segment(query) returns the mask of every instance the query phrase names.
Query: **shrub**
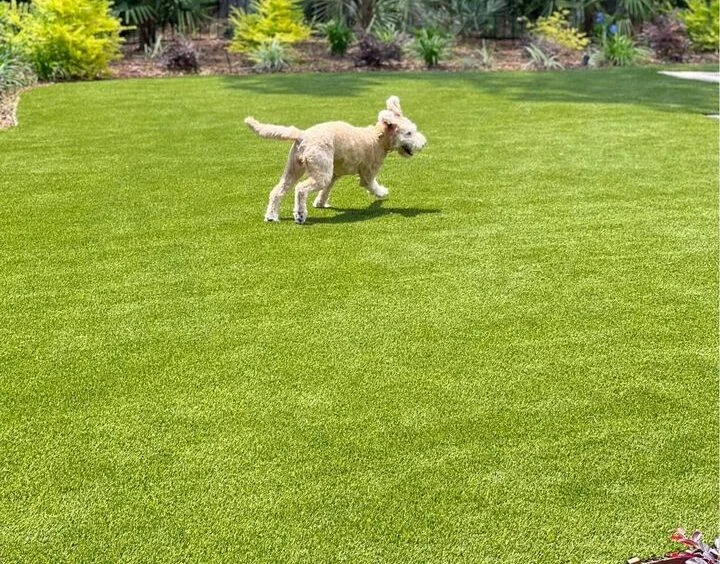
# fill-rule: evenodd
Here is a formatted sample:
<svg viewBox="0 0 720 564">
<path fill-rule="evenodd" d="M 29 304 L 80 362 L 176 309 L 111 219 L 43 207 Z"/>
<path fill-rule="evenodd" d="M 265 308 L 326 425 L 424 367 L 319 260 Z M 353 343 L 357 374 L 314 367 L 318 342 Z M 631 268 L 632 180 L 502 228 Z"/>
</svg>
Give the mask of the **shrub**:
<svg viewBox="0 0 720 564">
<path fill-rule="evenodd" d="M 689 47 L 689 42 L 687 37 L 685 25 L 673 14 L 668 14 L 656 18 L 653 22 L 647 23 L 643 26 L 643 31 L 642 36 L 658 58 L 669 61 L 682 62 L 686 55 Z"/>
<path fill-rule="evenodd" d="M 329 44 L 331 54 L 340 57 L 344 56 L 353 37 L 351 29 L 343 22 L 339 20 L 331 20 L 320 27 L 325 36 Z"/>
<path fill-rule="evenodd" d="M 229 20 L 234 28 L 234 38 L 228 50 L 238 52 L 249 52 L 274 40 L 280 43 L 290 44 L 310 37 L 310 28 L 304 25 L 302 11 L 299 4 L 299 0 L 252 0 L 250 14 L 234 8 Z"/>
<path fill-rule="evenodd" d="M 527 69 L 544 70 L 561 69 L 565 67 L 558 61 L 554 55 L 550 53 L 546 53 L 542 48 L 534 44 L 529 44 L 525 49 L 531 60 L 523 66 Z"/>
<path fill-rule="evenodd" d="M 649 53 L 646 49 L 636 46 L 632 39 L 627 35 L 616 33 L 611 25 L 609 34 L 604 40 L 600 49 L 593 49 L 590 53 L 588 63 L 590 67 L 607 66 L 626 66 L 642 62 L 649 58 Z"/>
<path fill-rule="evenodd" d="M 433 29 L 426 28 L 418 31 L 412 46 L 413 50 L 423 59 L 427 67 L 430 68 L 438 65 L 439 61 L 444 55 L 448 47 L 450 41 L 448 37 L 440 31 Z"/>
<path fill-rule="evenodd" d="M 371 34 L 366 32 L 361 32 L 358 39 L 357 50 L 354 56 L 356 65 L 361 66 L 380 67 L 392 61 L 401 61 L 403 53 L 402 46 L 402 38 L 395 33 L 392 39 L 383 41 Z"/>
<path fill-rule="evenodd" d="M 253 49 L 249 54 L 251 60 L 255 63 L 254 68 L 259 71 L 268 72 L 276 72 L 281 70 L 289 64 L 284 46 L 276 39 L 270 41 Z"/>
<path fill-rule="evenodd" d="M 568 20 L 569 10 L 565 10 L 557 11 L 547 17 L 541 17 L 535 23 L 528 26 L 528 28 L 534 38 L 544 40 L 555 44 L 562 48 L 574 51 L 581 51 L 588 46 L 589 40 L 584 33 L 579 32 L 578 30 L 571 26 Z"/>
<path fill-rule="evenodd" d="M 626 35 L 617 33 L 608 37 L 604 42 L 602 51 L 603 55 L 603 60 L 608 64 L 615 66 L 628 66 L 646 59 L 648 55 L 647 51 L 636 46 L 632 39 Z"/>
<path fill-rule="evenodd" d="M 8 44 L 0 44 L 0 99 L 18 90 L 34 83 L 37 79 L 31 64 L 23 58 L 22 54 Z"/>
<path fill-rule="evenodd" d="M 198 52 L 194 44 L 185 38 L 177 37 L 164 52 L 163 60 L 165 68 L 172 71 L 187 72 L 197 73 L 199 69 Z"/>
<path fill-rule="evenodd" d="M 33 66 L 39 78 L 45 80 L 60 78 L 93 78 L 107 73 L 109 62 L 120 57 L 120 22 L 110 14 L 110 3 L 106 0 L 34 0 L 28 13 L 16 12 L 15 21 L 19 29 L 15 42 Z"/>
<path fill-rule="evenodd" d="M 692 44 L 699 50 L 708 51 L 717 51 L 720 40 L 720 0 L 687 0 L 688 10 L 680 12 L 679 16 L 685 24 Z"/>
</svg>

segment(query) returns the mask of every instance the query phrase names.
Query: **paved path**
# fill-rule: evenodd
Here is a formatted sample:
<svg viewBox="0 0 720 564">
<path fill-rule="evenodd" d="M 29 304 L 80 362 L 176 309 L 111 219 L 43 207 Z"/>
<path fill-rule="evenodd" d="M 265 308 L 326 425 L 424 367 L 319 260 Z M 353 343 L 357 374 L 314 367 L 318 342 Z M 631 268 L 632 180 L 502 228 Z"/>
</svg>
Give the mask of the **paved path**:
<svg viewBox="0 0 720 564">
<path fill-rule="evenodd" d="M 705 82 L 720 83 L 720 72 L 696 72 L 684 71 L 680 72 L 668 71 L 659 71 L 659 74 L 670 76 L 683 79 L 697 80 Z"/>
</svg>

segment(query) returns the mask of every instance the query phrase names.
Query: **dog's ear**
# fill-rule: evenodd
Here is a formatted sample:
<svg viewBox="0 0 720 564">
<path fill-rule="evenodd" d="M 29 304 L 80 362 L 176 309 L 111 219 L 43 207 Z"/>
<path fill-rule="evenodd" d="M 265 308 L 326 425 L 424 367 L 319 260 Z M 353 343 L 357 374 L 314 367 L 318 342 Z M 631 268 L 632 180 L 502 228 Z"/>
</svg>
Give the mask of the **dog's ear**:
<svg viewBox="0 0 720 564">
<path fill-rule="evenodd" d="M 398 116 L 402 116 L 402 112 L 399 98 L 396 96 L 392 96 L 386 100 L 386 105 L 387 109 L 393 113 Z"/>
<path fill-rule="evenodd" d="M 395 128 L 399 125 L 400 121 L 400 117 L 391 111 L 389 110 L 382 110 L 378 115 L 378 121 L 384 124 L 389 128 Z"/>
</svg>

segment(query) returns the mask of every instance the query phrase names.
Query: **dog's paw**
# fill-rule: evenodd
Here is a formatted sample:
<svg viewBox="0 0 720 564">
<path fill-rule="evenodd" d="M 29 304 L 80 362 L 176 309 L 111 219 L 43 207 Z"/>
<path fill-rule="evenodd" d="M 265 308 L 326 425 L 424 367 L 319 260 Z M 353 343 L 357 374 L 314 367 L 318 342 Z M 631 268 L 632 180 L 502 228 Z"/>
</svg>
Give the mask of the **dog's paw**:
<svg viewBox="0 0 720 564">
<path fill-rule="evenodd" d="M 304 224 L 306 220 L 307 216 L 307 214 L 302 212 L 294 212 L 294 217 L 295 223 L 300 224 Z"/>
<path fill-rule="evenodd" d="M 266 215 L 264 219 L 265 222 L 272 223 L 276 223 L 280 222 L 280 220 L 278 216 L 276 216 Z"/>
<path fill-rule="evenodd" d="M 384 199 L 388 197 L 389 195 L 389 190 L 383 186 L 378 186 L 375 190 L 374 194 L 377 199 Z"/>
<path fill-rule="evenodd" d="M 320 209 L 327 209 L 332 207 L 330 203 L 328 202 L 320 202 L 316 200 L 313 204 L 313 207 Z"/>
</svg>

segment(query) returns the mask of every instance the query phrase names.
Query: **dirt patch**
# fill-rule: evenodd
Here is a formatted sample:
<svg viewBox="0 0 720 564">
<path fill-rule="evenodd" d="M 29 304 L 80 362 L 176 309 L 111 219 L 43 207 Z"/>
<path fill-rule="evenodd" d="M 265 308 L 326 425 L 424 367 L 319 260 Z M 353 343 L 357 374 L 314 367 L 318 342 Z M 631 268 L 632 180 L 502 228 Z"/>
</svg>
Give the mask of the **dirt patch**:
<svg viewBox="0 0 720 564">
<path fill-rule="evenodd" d="M 0 96 L 0 130 L 14 126 L 17 123 L 16 118 L 16 112 L 19 99 L 19 92 L 15 93 Z"/>
</svg>

